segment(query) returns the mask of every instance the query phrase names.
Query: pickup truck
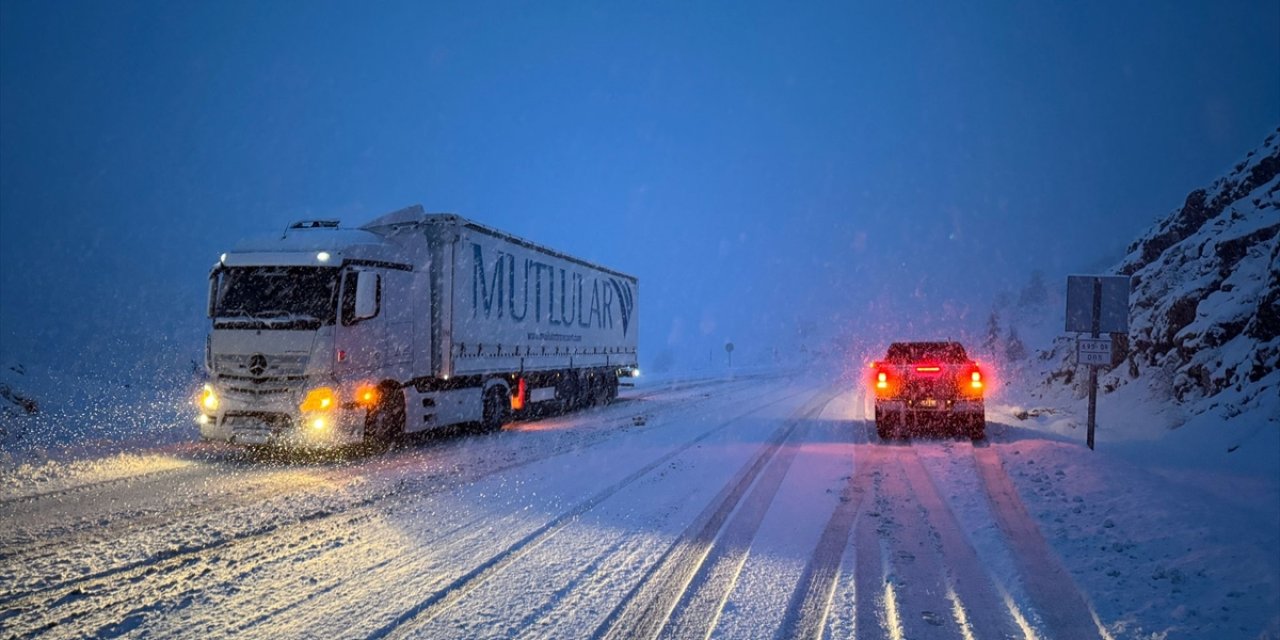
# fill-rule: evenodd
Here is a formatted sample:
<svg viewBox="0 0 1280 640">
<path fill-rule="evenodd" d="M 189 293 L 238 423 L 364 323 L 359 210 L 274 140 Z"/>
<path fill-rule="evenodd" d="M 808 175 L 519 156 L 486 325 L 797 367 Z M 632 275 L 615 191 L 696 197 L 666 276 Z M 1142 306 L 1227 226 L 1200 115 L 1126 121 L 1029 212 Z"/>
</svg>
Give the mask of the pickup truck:
<svg viewBox="0 0 1280 640">
<path fill-rule="evenodd" d="M 876 431 L 881 440 L 923 433 L 941 433 L 980 439 L 985 438 L 984 375 L 977 363 L 968 357 L 962 345 L 956 342 L 898 342 L 890 345 L 885 358 L 871 363 L 869 385 L 874 394 Z"/>
</svg>

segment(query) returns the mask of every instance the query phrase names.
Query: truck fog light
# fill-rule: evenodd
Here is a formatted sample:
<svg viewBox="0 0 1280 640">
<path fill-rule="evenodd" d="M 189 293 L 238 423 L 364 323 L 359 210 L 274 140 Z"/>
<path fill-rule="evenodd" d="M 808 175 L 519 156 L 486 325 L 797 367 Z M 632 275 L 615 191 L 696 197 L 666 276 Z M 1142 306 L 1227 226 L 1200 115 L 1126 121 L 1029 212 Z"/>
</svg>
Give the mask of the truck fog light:
<svg viewBox="0 0 1280 640">
<path fill-rule="evenodd" d="M 216 411 L 219 405 L 219 400 L 216 393 L 211 385 L 204 385 L 199 398 L 199 405 L 204 409 L 211 412 Z"/>
<path fill-rule="evenodd" d="M 317 431 L 321 431 L 325 429 L 327 425 L 324 418 L 317 417 L 311 420 L 311 427 Z"/>
<path fill-rule="evenodd" d="M 201 425 L 205 425 L 209 424 L 211 419 L 208 415 L 202 413 L 196 418 L 196 422 Z"/>
</svg>

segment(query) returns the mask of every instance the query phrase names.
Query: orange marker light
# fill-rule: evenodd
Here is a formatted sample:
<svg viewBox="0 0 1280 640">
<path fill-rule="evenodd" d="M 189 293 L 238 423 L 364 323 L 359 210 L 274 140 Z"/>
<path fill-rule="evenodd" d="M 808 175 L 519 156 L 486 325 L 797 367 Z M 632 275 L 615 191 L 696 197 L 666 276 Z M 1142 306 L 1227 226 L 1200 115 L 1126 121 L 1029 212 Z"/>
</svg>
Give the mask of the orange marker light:
<svg viewBox="0 0 1280 640">
<path fill-rule="evenodd" d="M 374 386 L 370 384 L 365 384 L 357 388 L 355 398 L 356 402 L 363 406 L 370 407 L 376 405 L 380 399 L 380 394 L 378 389 Z"/>
<path fill-rule="evenodd" d="M 517 384 L 517 393 L 511 397 L 511 409 L 514 411 L 519 411 L 523 409 L 525 405 L 527 388 L 525 378 L 519 378 Z"/>
</svg>

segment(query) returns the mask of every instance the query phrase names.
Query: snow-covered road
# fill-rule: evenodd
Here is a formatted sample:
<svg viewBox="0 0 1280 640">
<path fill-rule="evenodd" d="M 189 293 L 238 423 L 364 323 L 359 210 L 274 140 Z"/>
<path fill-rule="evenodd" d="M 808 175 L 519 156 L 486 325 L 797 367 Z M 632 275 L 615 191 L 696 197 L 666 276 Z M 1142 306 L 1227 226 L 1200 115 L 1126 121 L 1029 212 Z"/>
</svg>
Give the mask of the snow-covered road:
<svg viewBox="0 0 1280 640">
<path fill-rule="evenodd" d="M 1163 493 L 1147 472 L 1113 458 L 1085 456 L 1080 445 L 998 424 L 990 425 L 991 443 L 945 440 L 880 443 L 866 419 L 865 399 L 855 385 L 827 380 L 788 384 L 741 377 L 631 389 L 610 407 L 507 426 L 500 434 L 443 436 L 378 454 L 336 460 L 278 461 L 210 445 L 193 445 L 84 462 L 8 479 L 0 490 L 0 635 L 211 637 L 800 637 L 977 638 L 1256 637 L 1275 628 L 1276 572 L 1270 514 L 1215 505 L 1221 524 L 1198 521 L 1184 536 L 1175 531 L 1195 508 L 1184 492 Z M 1096 497 L 1097 485 L 1119 478 L 1150 502 L 1154 512 L 1134 515 Z M 1199 545 L 1189 560 L 1182 546 L 1218 533 L 1238 533 L 1228 546 Z M 1242 521 L 1259 522 L 1261 534 L 1239 533 Z"/>
</svg>

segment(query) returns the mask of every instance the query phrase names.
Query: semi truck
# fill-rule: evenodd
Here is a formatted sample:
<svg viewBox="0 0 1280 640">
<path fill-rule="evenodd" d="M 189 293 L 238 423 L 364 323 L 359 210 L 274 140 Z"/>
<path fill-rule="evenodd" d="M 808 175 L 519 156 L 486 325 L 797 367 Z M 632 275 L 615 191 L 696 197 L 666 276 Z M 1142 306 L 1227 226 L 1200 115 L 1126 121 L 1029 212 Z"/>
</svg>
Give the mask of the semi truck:
<svg viewBox="0 0 1280 640">
<path fill-rule="evenodd" d="M 197 397 L 202 438 L 246 445 L 319 448 L 392 440 L 402 435 L 469 423 L 493 431 L 509 421 L 549 407 L 563 410 L 611 401 L 618 393 L 619 377 L 638 375 L 638 279 L 451 214 L 431 213 L 416 205 L 381 216 L 355 229 L 331 219 L 294 222 L 281 234 L 244 241 L 221 256 L 210 272 L 205 366 L 208 382 Z"/>
</svg>

